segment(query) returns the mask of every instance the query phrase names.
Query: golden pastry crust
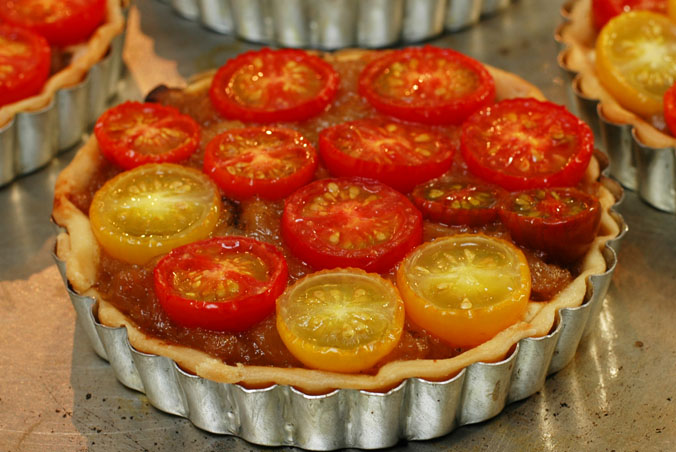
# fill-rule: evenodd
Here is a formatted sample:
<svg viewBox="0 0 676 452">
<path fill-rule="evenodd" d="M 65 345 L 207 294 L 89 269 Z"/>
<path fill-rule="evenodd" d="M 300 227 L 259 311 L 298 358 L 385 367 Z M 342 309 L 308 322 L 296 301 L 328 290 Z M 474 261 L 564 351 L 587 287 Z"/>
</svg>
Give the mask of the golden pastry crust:
<svg viewBox="0 0 676 452">
<path fill-rule="evenodd" d="M 131 320 L 100 296 L 94 288 L 99 257 L 99 248 L 90 227 L 88 217 L 69 200 L 69 194 L 88 189 L 89 178 L 103 162 L 95 139 L 91 138 L 78 153 L 70 165 L 60 174 L 56 184 L 53 216 L 56 223 L 66 228 L 66 232 L 60 234 L 57 241 L 57 255 L 66 262 L 68 280 L 77 292 L 98 299 L 97 314 L 99 322 L 112 327 L 123 326 L 127 328 L 130 343 L 139 350 L 168 357 L 177 362 L 184 370 L 215 381 L 227 383 L 240 383 L 248 387 L 258 387 L 275 383 L 296 386 L 310 393 L 324 392 L 337 388 L 373 390 L 386 390 L 411 377 L 438 380 L 449 378 L 470 364 L 481 361 L 494 362 L 503 359 L 521 338 L 547 335 L 553 327 L 557 311 L 562 308 L 579 306 L 584 302 L 587 291 L 587 277 L 607 271 L 602 251 L 606 242 L 619 234 L 619 226 L 608 212 L 617 199 L 599 183 L 599 197 L 603 210 L 599 234 L 581 263 L 579 275 L 553 299 L 547 302 L 531 302 L 526 313 L 521 321 L 500 333 L 488 342 L 449 359 L 396 361 L 383 365 L 375 375 L 357 374 L 344 374 L 308 369 L 237 365 L 231 366 L 203 352 L 186 347 L 170 344 L 145 334 Z M 489 67 L 491 73 L 495 79 L 498 99 L 525 96 L 544 98 L 536 88 L 514 75 Z M 362 51 L 349 50 L 326 56 L 327 60 L 358 58 Z M 600 175 L 598 162 L 593 158 L 585 176 L 588 181 L 596 181 Z M 210 73 L 194 80 L 188 91 L 211 81 Z"/>
<path fill-rule="evenodd" d="M 621 106 L 601 84 L 596 73 L 595 63 L 595 45 L 597 33 L 592 24 L 591 5 L 591 0 L 576 0 L 564 9 L 564 16 L 569 20 L 558 29 L 557 39 L 567 47 L 559 55 L 559 64 L 565 69 L 578 74 L 573 83 L 574 87 L 584 98 L 599 100 L 598 114 L 608 122 L 621 125 L 626 124 L 633 126 L 636 138 L 643 145 L 658 149 L 672 147 L 676 147 L 676 138 L 659 130 L 643 118 Z"/>
<path fill-rule="evenodd" d="M 34 96 L 0 107 L 0 128 L 9 123 L 17 113 L 38 110 L 49 104 L 58 90 L 78 83 L 83 79 L 90 69 L 106 55 L 113 39 L 123 32 L 125 21 L 122 10 L 124 0 L 107 0 L 106 7 L 106 15 L 104 21 L 91 36 L 87 42 L 70 47 L 72 51 L 72 57 L 68 66 L 50 77 L 45 84 L 41 92 Z"/>
</svg>

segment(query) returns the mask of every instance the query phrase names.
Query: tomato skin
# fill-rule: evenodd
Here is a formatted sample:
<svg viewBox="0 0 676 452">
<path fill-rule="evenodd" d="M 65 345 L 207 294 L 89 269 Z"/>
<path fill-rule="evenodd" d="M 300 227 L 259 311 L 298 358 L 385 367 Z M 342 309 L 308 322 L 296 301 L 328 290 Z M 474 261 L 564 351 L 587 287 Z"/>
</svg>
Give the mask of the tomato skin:
<svg viewBox="0 0 676 452">
<path fill-rule="evenodd" d="M 204 170 L 219 186 L 227 196 L 239 200 L 248 199 L 259 195 L 262 199 L 274 200 L 285 198 L 297 189 L 311 181 L 318 164 L 315 148 L 297 132 L 291 129 L 260 127 L 229 130 L 215 137 L 207 144 L 204 159 Z M 276 178 L 259 178 L 235 173 L 235 165 L 240 162 L 249 162 L 261 154 L 243 152 L 229 158 L 222 155 L 221 147 L 233 143 L 240 139 L 256 140 L 260 136 L 266 135 L 278 137 L 281 142 L 278 146 L 271 144 L 270 151 L 265 153 L 280 159 L 286 156 L 295 155 L 298 164 L 293 173 Z"/>
<path fill-rule="evenodd" d="M 424 217 L 448 225 L 457 225 L 480 226 L 494 222 L 498 217 L 498 207 L 500 200 L 505 193 L 501 188 L 485 183 L 476 183 L 468 180 L 456 179 L 445 180 L 441 179 L 435 179 L 425 184 L 418 185 L 413 191 L 411 195 L 413 202 L 421 211 Z"/>
<path fill-rule="evenodd" d="M 48 0 L 47 5 L 52 6 L 54 10 L 45 10 L 44 2 L 37 0 L 2 0 L 0 4 L 0 19 L 8 23 L 29 29 L 43 36 L 53 45 L 63 47 L 81 42 L 87 39 L 103 21 L 106 11 L 106 0 Z"/>
<path fill-rule="evenodd" d="M 592 0 L 592 16 L 595 28 L 599 31 L 609 21 L 614 17 L 625 12 L 635 10 L 648 10 L 664 14 L 667 12 L 667 0 Z"/>
<path fill-rule="evenodd" d="M 676 83 L 665 93 L 664 100 L 664 114 L 665 120 L 670 131 L 672 135 L 676 136 Z"/>
<path fill-rule="evenodd" d="M 569 264 L 582 257 L 586 252 L 595 238 L 600 225 L 601 207 L 597 198 L 572 187 L 560 187 L 558 188 L 535 189 L 521 192 L 515 192 L 504 198 L 499 209 L 500 218 L 508 229 L 513 240 L 517 243 L 527 247 L 543 251 L 556 261 Z"/>
<path fill-rule="evenodd" d="M 219 331 L 244 331 L 274 312 L 276 299 L 286 288 L 288 276 L 287 264 L 281 252 L 274 246 L 245 237 L 226 236 L 213 238 L 188 244 L 173 250 L 159 261 L 154 270 L 155 292 L 164 310 L 175 323 L 190 328 L 203 328 Z M 269 279 L 264 284 L 255 286 L 250 292 L 229 300 L 207 301 L 183 297 L 172 285 L 172 275 L 175 270 L 186 270 L 189 265 L 200 266 L 208 271 L 213 266 L 196 252 L 201 248 L 208 248 L 230 252 L 246 252 L 251 253 L 263 260 L 270 270 Z M 244 280 L 243 285 L 248 281 Z"/>
<path fill-rule="evenodd" d="M 505 100 L 476 112 L 462 124 L 461 153 L 470 171 L 479 177 L 509 190 L 520 190 L 529 188 L 576 185 L 582 178 L 593 154 L 594 140 L 590 127 L 567 111 L 563 106 L 528 98 L 518 98 Z M 532 145 L 531 140 L 541 141 L 540 146 Z"/>
<path fill-rule="evenodd" d="M 319 179 L 301 188 L 286 199 L 281 222 L 281 233 L 286 244 L 295 255 L 316 269 L 343 267 L 356 267 L 372 272 L 386 272 L 412 248 L 422 242 L 422 215 L 403 194 L 377 181 L 359 178 Z M 331 189 L 336 187 L 338 195 L 352 186 L 358 187 L 362 196 L 373 197 L 372 201 L 357 198 L 356 205 L 341 201 L 334 203 L 335 212 L 330 204 L 326 210 L 327 216 L 306 214 L 319 202 L 329 204 L 328 200 L 332 195 Z M 385 231 L 381 239 L 376 242 L 371 234 L 378 234 L 370 220 Z M 330 243 L 331 235 L 325 238 L 325 231 L 337 232 L 340 241 L 334 244 Z M 343 240 L 352 242 L 353 238 L 355 242 L 351 248 L 343 244 Z M 364 243 L 370 239 L 375 243 Z"/>
<path fill-rule="evenodd" d="M 337 73 L 331 65 L 321 59 L 302 50 L 290 49 L 272 50 L 267 47 L 257 51 L 252 51 L 241 54 L 230 60 L 218 70 L 214 77 L 209 91 L 209 95 L 213 105 L 222 115 L 228 118 L 251 122 L 266 123 L 281 121 L 299 121 L 310 118 L 320 113 L 331 103 L 337 92 L 339 84 L 339 78 Z M 312 97 L 300 100 L 287 98 L 291 96 L 279 88 L 272 88 L 264 93 L 270 100 L 263 106 L 248 105 L 244 102 L 239 100 L 237 95 L 234 91 L 234 79 L 238 71 L 246 67 L 255 68 L 259 61 L 261 71 L 273 65 L 277 66 L 291 62 L 297 65 L 305 66 L 315 73 L 315 77 L 321 80 L 321 87 Z M 280 99 L 295 100 L 284 107 L 278 108 L 268 104 Z M 297 82 L 297 86 L 304 86 L 306 81 Z"/>
<path fill-rule="evenodd" d="M 473 59 L 451 49 L 446 49 L 430 46 L 414 47 L 393 51 L 369 63 L 359 76 L 359 93 L 369 101 L 376 109 L 385 114 L 409 121 L 431 124 L 459 124 L 473 112 L 494 102 L 495 96 L 495 85 L 492 77 L 481 63 Z M 391 65 L 399 63 L 409 63 L 413 60 L 418 61 L 448 61 L 474 74 L 477 79 L 477 86 L 474 91 L 451 99 L 441 99 L 434 94 L 419 97 L 414 101 L 401 100 L 398 96 L 385 97 L 376 87 L 377 79 L 390 70 Z M 446 79 L 435 79 L 440 88 L 446 87 L 453 82 Z"/>
<path fill-rule="evenodd" d="M 0 40 L 5 40 L 23 46 L 24 44 L 28 46 L 28 55 L 13 55 L 4 49 L 0 49 L 0 66 L 11 68 L 12 74 L 5 76 L 0 72 L 0 106 L 18 101 L 40 92 L 49 75 L 51 60 L 51 50 L 49 44 L 42 36 L 22 28 L 0 23 Z M 3 50 L 8 53 L 3 55 Z"/>
<path fill-rule="evenodd" d="M 319 137 L 319 148 L 322 159 L 332 175 L 340 177 L 365 177 L 380 181 L 404 193 L 409 192 L 418 184 L 447 172 L 452 164 L 455 147 L 450 138 L 425 128 L 379 118 L 358 120 L 340 124 L 321 131 Z M 381 138 L 387 140 L 397 140 L 396 145 L 371 145 Z M 419 137 L 430 138 L 425 144 L 428 148 L 417 148 Z M 420 149 L 428 155 L 422 157 L 415 149 Z M 347 152 L 357 152 L 357 156 Z M 396 128 L 391 133 L 388 129 Z"/>
<path fill-rule="evenodd" d="M 180 113 L 176 108 L 153 103 L 126 102 L 107 110 L 96 122 L 94 130 L 102 154 L 109 160 L 126 169 L 130 169 L 149 163 L 177 163 L 186 159 L 196 151 L 200 140 L 200 127 L 191 117 Z M 161 142 L 150 146 L 143 144 L 143 139 L 154 132 L 157 140 L 162 139 L 161 132 L 168 129 L 172 133 L 181 133 L 183 137 L 183 142 L 164 151 Z M 141 139 L 141 145 L 163 151 L 159 153 L 142 152 L 136 142 Z M 170 135 L 164 133 L 165 137 L 169 140 Z"/>
</svg>

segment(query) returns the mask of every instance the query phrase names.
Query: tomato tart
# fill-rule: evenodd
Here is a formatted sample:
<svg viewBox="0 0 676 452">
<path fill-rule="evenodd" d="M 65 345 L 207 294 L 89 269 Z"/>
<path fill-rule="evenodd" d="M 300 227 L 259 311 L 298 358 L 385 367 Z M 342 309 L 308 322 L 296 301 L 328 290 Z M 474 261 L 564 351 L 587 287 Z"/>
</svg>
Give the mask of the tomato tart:
<svg viewBox="0 0 676 452">
<path fill-rule="evenodd" d="M 186 89 L 157 88 L 145 99 L 153 105 L 134 103 L 118 107 L 139 113 L 146 109 L 170 115 L 137 127 L 115 125 L 130 119 L 102 116 L 96 130 L 114 130 L 115 140 L 91 138 L 56 182 L 53 219 L 67 231 L 58 236 L 56 253 L 66 264 L 68 281 L 77 293 L 96 298 L 95 316 L 103 325 L 127 328 L 130 343 L 138 350 L 171 358 L 184 371 L 219 383 L 236 383 L 248 389 L 288 384 L 310 395 L 340 389 L 386 391 L 413 377 L 436 381 L 452 378 L 472 363 L 500 361 L 524 338 L 543 336 L 551 332 L 559 309 L 580 306 L 586 300 L 588 277 L 606 272 L 605 244 L 620 235 L 620 227 L 609 211 L 616 199 L 600 181 L 600 164 L 593 155 L 589 128 L 562 108 L 545 101 L 537 89 L 517 77 L 447 50 L 427 47 L 394 51 L 347 50 L 329 54 L 263 50 L 238 56 L 217 71 L 197 76 Z M 416 114 L 417 122 L 403 121 L 364 94 L 364 83 L 383 100 L 399 99 L 407 86 L 426 85 L 405 95 L 443 111 L 460 101 L 473 107 L 432 118 Z M 200 125 L 199 145 L 177 161 L 174 150 L 192 141 L 184 115 Z M 285 121 L 269 113 L 277 109 L 306 111 L 305 119 Z M 494 175 L 496 165 L 521 184 L 517 188 Z M 502 161 L 509 143 L 519 152 L 508 162 Z M 121 164 L 109 156 L 108 148 L 125 157 Z M 275 65 L 256 65 L 257 58 L 275 60 Z M 554 120 L 539 128 L 541 114 Z M 465 162 L 470 154 L 476 157 L 475 168 Z M 492 92 L 475 103 L 476 92 Z M 503 128 L 501 138 L 488 132 Z"/>
<path fill-rule="evenodd" d="M 676 57 L 676 26 L 673 20 L 676 15 L 676 3 L 665 0 L 648 1 L 628 0 L 579 0 L 569 4 L 563 11 L 567 21 L 557 30 L 557 39 L 566 46 L 559 56 L 559 64 L 574 76 L 572 87 L 580 108 L 580 113 L 588 122 L 598 125 L 600 135 L 611 158 L 610 173 L 628 188 L 637 190 L 642 198 L 654 207 L 671 212 L 676 212 L 675 176 L 672 171 L 676 141 L 676 128 L 673 96 L 676 91 L 671 88 L 676 81 L 673 62 Z"/>
</svg>

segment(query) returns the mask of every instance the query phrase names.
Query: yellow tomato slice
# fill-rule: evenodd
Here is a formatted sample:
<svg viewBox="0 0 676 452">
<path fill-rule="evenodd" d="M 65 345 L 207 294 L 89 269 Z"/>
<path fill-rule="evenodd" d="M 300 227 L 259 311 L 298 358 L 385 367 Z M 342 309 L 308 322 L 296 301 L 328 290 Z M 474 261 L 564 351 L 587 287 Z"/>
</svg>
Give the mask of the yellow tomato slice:
<svg viewBox="0 0 676 452">
<path fill-rule="evenodd" d="M 668 0 L 667 5 L 667 13 L 671 20 L 676 20 L 676 0 Z"/>
<path fill-rule="evenodd" d="M 405 303 L 407 316 L 415 323 L 434 335 L 457 347 L 473 347 L 488 340 L 504 329 L 518 321 L 527 307 L 531 286 L 530 272 L 525 256 L 516 246 L 504 240 L 479 234 L 460 234 L 425 243 L 416 249 L 401 263 L 397 272 L 397 285 Z"/>
<path fill-rule="evenodd" d="M 662 113 L 662 99 L 667 89 L 673 85 L 676 78 L 676 23 L 672 22 L 667 16 L 647 11 L 632 11 L 615 17 L 601 30 L 596 43 L 597 74 L 602 84 L 621 105 L 631 111 L 646 118 Z"/>
<path fill-rule="evenodd" d="M 214 230 L 220 214 L 221 203 L 218 188 L 206 175 L 197 170 L 173 164 L 164 163 L 144 165 L 122 173 L 107 182 L 94 196 L 89 214 L 93 232 L 101 247 L 113 257 L 134 264 L 142 264 L 154 257 L 168 252 L 178 246 L 206 238 Z"/>
<path fill-rule="evenodd" d="M 326 270 L 309 275 L 289 287 L 277 301 L 277 329 L 283 341 L 291 353 L 308 367 L 317 369 L 340 372 L 357 372 L 370 368 L 395 348 L 402 334 L 405 316 L 403 303 L 395 287 L 388 281 L 378 275 L 351 268 Z"/>
</svg>

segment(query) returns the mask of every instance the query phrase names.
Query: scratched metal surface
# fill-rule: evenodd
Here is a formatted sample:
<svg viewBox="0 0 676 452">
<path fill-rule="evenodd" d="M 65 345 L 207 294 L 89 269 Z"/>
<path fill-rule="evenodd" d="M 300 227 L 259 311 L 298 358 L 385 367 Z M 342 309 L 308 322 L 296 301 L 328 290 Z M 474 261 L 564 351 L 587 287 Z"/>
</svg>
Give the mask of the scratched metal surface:
<svg viewBox="0 0 676 452">
<path fill-rule="evenodd" d="M 124 388 L 115 378 L 109 365 L 96 356 L 76 321 L 50 256 L 52 229 L 47 220 L 56 174 L 74 156 L 71 150 L 39 172 L 23 177 L 0 192 L 0 352 L 0 451 L 127 451 L 153 450 L 258 451 L 256 447 L 236 438 L 208 434 L 194 427 L 189 421 L 163 413 L 151 407 L 143 395 Z M 619 210 L 631 228 L 620 249 L 618 266 L 594 332 L 581 344 L 573 363 L 548 379 L 543 390 L 526 400 L 508 406 L 498 417 L 478 425 L 461 427 L 446 437 L 432 441 L 403 443 L 391 450 L 419 452 L 450 450 L 491 451 L 673 451 L 676 447 L 676 336 L 672 333 L 676 318 L 676 217 L 650 208 L 629 191 Z M 479 26 L 431 42 L 464 51 L 483 61 L 514 72 L 539 86 L 551 100 L 570 105 L 567 88 L 556 64 L 557 48 L 551 36 L 558 21 L 558 0 L 520 0 L 499 15 L 483 21 Z M 256 46 L 237 43 L 230 38 L 211 33 L 177 17 L 158 2 L 139 2 L 140 16 L 134 15 L 126 56 L 131 65 L 121 97 L 136 98 L 161 79 L 176 81 L 223 62 L 228 56 Z"/>
</svg>

